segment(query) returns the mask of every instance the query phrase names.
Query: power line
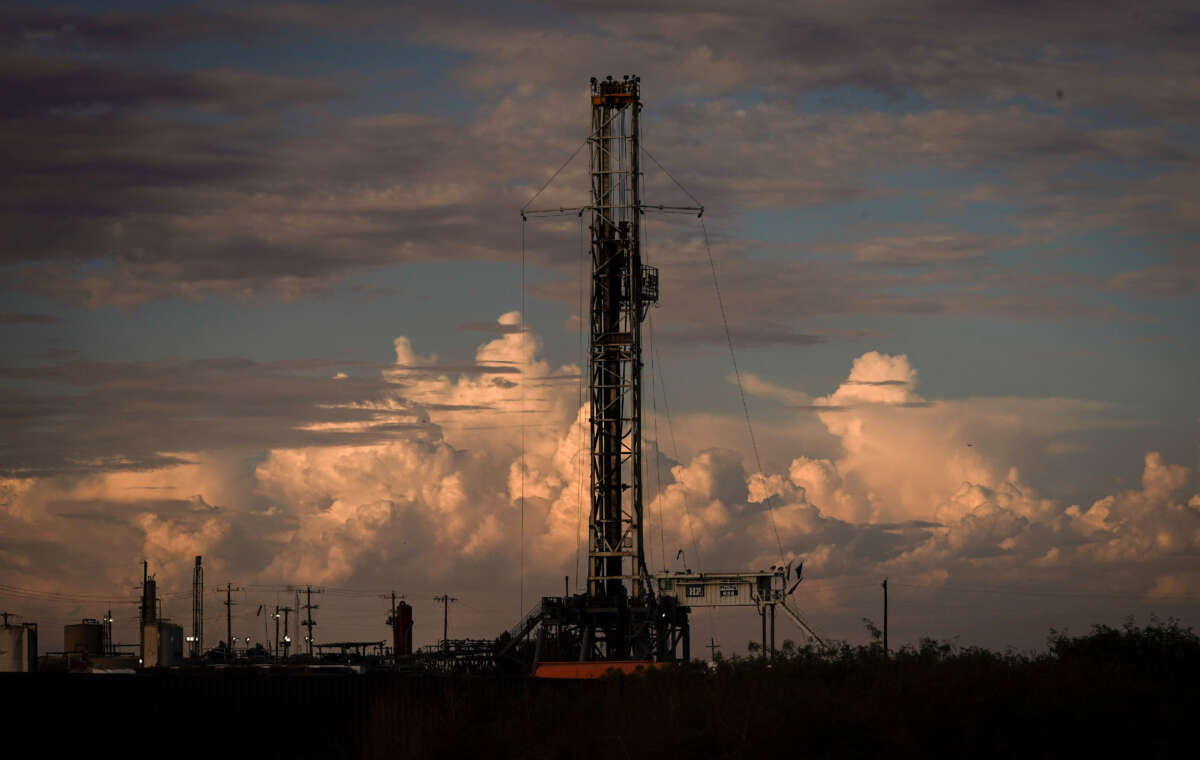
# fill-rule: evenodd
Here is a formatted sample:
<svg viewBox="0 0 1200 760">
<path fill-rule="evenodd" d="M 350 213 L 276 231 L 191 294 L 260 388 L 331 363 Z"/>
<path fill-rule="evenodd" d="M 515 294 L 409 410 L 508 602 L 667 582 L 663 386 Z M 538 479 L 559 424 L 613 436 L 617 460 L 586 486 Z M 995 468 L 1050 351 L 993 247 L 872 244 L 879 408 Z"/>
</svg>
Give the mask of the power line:
<svg viewBox="0 0 1200 760">
<path fill-rule="evenodd" d="M 643 143 L 642 152 L 654 162 L 674 184 L 682 190 L 700 209 L 701 216 L 703 212 L 703 204 L 685 187 L 645 148 Z M 674 211 L 678 213 L 692 213 L 691 209 L 668 209 L 660 208 L 660 210 L 667 211 Z"/>
<path fill-rule="evenodd" d="M 526 378 L 528 366 L 522 367 L 522 377 L 520 382 L 519 405 L 522 410 L 520 430 L 520 486 L 519 501 L 520 523 L 519 550 L 520 560 L 519 601 L 518 616 L 523 615 L 525 611 L 524 603 L 525 583 L 525 485 L 526 452 L 525 403 Z M 527 222 L 523 215 L 522 220 L 522 229 L 520 280 L 520 294 L 521 334 L 525 335 L 526 283 L 526 230 Z"/>
<path fill-rule="evenodd" d="M 1177 599 L 1183 601 L 1200 601 L 1200 596 L 1192 595 L 1158 595 L 1149 600 L 1145 594 L 1092 593 L 1086 592 L 1041 591 L 997 588 L 957 586 L 935 586 L 892 582 L 890 585 L 925 591 L 950 591 L 966 593 L 974 593 L 1061 598 L 1129 599 L 1146 600 L 1146 601 L 1172 599 Z"/>
<path fill-rule="evenodd" d="M 659 386 L 662 390 L 667 426 L 671 440 L 673 457 L 676 462 L 680 461 L 678 446 L 674 431 L 668 398 L 669 394 L 667 390 L 661 358 L 656 341 L 651 338 L 650 343 L 651 352 L 654 359 L 652 369 L 656 367 L 659 374 Z M 696 567 L 703 567 L 703 561 L 700 553 L 686 488 L 681 488 L 680 492 L 682 497 L 689 532 L 698 565 Z M 652 337 L 654 330 L 652 312 L 648 317 L 649 332 Z"/>
<path fill-rule="evenodd" d="M 27 589 L 0 583 L 0 595 L 37 601 L 63 603 L 86 604 L 140 604 L 137 599 L 77 594 L 71 594 L 33 589 Z"/>
<path fill-rule="evenodd" d="M 575 150 L 541 187 L 521 208 L 522 217 L 524 218 L 526 210 L 542 193 L 578 154 L 583 147 L 588 144 L 590 138 L 590 134 Z"/>
<path fill-rule="evenodd" d="M 737 362 L 732 338 L 718 281 L 717 273 L 706 226 L 701 215 L 699 219 L 703 231 L 704 241 L 712 276 L 714 287 L 740 398 L 751 443 L 757 471 L 765 477 L 753 428 L 739 368 Z M 775 518 L 771 497 L 769 492 L 764 499 L 768 512 L 769 520 L 777 542 L 781 562 L 785 556 L 779 531 Z"/>
<path fill-rule="evenodd" d="M 583 409 L 585 392 L 585 367 L 587 363 L 584 338 L 584 264 L 586 252 L 582 214 L 579 214 L 579 233 L 580 249 L 578 270 L 579 286 L 578 325 L 578 344 L 580 372 L 577 394 L 577 404 L 579 409 Z M 582 522 L 584 495 L 584 481 L 583 464 L 585 459 L 584 448 L 585 432 L 582 423 L 579 427 L 579 440 L 576 456 L 576 471 L 578 485 L 576 539 L 576 570 L 577 588 L 583 588 L 580 582 L 582 577 Z M 590 458 L 588 462 L 590 479 Z M 589 277 L 589 290 L 592 282 Z"/>
<path fill-rule="evenodd" d="M 443 629 L 443 647 L 448 650 L 449 649 L 448 632 L 448 607 L 450 603 L 459 601 L 457 598 L 445 594 L 434 597 L 434 601 L 442 603 L 444 608 Z"/>
</svg>

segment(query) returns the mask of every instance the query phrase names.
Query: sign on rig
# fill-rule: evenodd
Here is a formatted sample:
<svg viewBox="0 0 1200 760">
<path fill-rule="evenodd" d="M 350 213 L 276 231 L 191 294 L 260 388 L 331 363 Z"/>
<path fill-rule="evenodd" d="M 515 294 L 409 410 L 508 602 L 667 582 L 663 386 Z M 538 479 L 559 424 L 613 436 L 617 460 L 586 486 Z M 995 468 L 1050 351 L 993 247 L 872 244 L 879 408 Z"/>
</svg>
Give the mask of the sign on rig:
<svg viewBox="0 0 1200 760">
<path fill-rule="evenodd" d="M 682 604 L 692 607 L 756 606 L 778 602 L 786 596 L 786 568 L 782 568 L 766 571 L 735 573 L 694 573 L 689 571 L 663 572 L 654 574 L 655 588 L 660 597 L 674 597 Z"/>
</svg>

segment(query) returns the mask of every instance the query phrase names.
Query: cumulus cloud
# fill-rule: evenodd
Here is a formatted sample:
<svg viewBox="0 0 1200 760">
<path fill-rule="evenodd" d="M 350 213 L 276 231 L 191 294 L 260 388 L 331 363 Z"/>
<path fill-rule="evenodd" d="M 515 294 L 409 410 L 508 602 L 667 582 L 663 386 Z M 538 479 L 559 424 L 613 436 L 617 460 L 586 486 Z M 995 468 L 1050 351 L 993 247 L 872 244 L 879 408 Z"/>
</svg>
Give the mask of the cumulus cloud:
<svg viewBox="0 0 1200 760">
<path fill-rule="evenodd" d="M 476 350 L 469 372 L 429 371 L 440 362 L 403 337 L 395 340 L 396 362 L 382 370 L 386 393 L 350 403 L 373 414 L 359 425 L 392 426 L 397 416 L 421 421 L 423 435 L 272 447 L 260 458 L 210 451 L 159 452 L 179 463 L 151 469 L 6 478 L 0 485 L 0 560 L 15 582 L 33 585 L 43 563 L 59 562 L 61 579 L 84 588 L 130 583 L 130 564 L 113 558 L 148 557 L 161 571 L 161 582 L 185 588 L 191 555 L 203 554 L 212 572 L 244 583 L 373 586 L 378 578 L 402 578 L 413 588 L 462 587 L 512 595 L 522 548 L 530 579 L 576 574 L 579 541 L 586 536 L 587 410 L 579 406 L 578 366 L 552 367 L 543 357 L 536 332 L 501 330 Z M 1147 453 L 1140 487 L 1101 497 L 1085 507 L 1047 498 L 1006 460 L 1004 443 L 1027 439 L 1031 432 L 1012 421 L 1036 412 L 1043 432 L 1071 429 L 1080 411 L 1061 399 L 928 401 L 917 392 L 918 372 L 906 356 L 869 352 L 857 357 L 839 387 L 808 404 L 838 447 L 829 457 L 806 453 L 802 440 L 792 439 L 790 464 L 757 472 L 712 429 L 677 461 L 662 456 L 661 482 L 648 494 L 646 542 L 652 567 L 673 567 L 680 548 L 694 570 L 761 568 L 780 559 L 804 561 L 808 575 L 825 580 L 883 573 L 925 584 L 1014 582 L 1033 573 L 1056 579 L 1104 579 L 1129 593 L 1160 600 L 1192 592 L 1195 578 L 1171 565 L 1200 552 L 1200 501 L 1188 469 Z M 783 403 L 811 398 L 755 377 L 747 388 Z M 811 599 L 836 608 L 839 591 L 823 586 Z M 520 324 L 519 313 L 500 316 L 499 326 Z M 489 625 L 497 629 L 508 620 L 500 614 Z"/>
</svg>

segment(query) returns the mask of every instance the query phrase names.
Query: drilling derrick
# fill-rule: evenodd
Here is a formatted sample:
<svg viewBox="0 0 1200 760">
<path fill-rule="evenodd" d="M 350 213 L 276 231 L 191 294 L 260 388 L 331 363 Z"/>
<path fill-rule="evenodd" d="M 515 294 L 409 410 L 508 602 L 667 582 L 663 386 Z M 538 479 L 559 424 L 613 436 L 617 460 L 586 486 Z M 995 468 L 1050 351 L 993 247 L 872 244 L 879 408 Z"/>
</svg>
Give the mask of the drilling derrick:
<svg viewBox="0 0 1200 760">
<path fill-rule="evenodd" d="M 641 328 L 647 306 L 657 300 L 657 271 L 641 264 L 639 214 L 641 209 L 639 159 L 639 83 L 636 77 L 619 81 L 592 81 L 592 130 L 590 136 L 592 297 L 589 369 L 591 420 L 591 507 L 589 529 L 588 594 L 614 602 L 626 594 L 634 599 L 643 595 L 646 573 L 642 541 Z"/>
<path fill-rule="evenodd" d="M 498 657 L 503 658 L 536 629 L 532 655 L 534 675 L 549 677 L 587 677 L 601 674 L 611 666 L 626 669 L 689 658 L 689 609 L 673 596 L 657 597 L 646 568 L 643 547 L 641 328 L 648 307 L 658 301 L 658 270 L 643 264 L 639 218 L 642 214 L 639 121 L 641 107 L 639 78 L 628 76 L 622 79 L 591 80 L 590 205 L 576 210 L 590 212 L 591 297 L 588 372 L 590 412 L 590 502 L 586 593 L 542 598 L 541 603 L 499 641 Z"/>
<path fill-rule="evenodd" d="M 201 556 L 196 554 L 193 578 L 193 631 L 189 641 L 191 649 L 189 655 L 194 658 L 202 657 L 204 653 L 203 644 L 203 618 L 204 576 Z"/>
</svg>

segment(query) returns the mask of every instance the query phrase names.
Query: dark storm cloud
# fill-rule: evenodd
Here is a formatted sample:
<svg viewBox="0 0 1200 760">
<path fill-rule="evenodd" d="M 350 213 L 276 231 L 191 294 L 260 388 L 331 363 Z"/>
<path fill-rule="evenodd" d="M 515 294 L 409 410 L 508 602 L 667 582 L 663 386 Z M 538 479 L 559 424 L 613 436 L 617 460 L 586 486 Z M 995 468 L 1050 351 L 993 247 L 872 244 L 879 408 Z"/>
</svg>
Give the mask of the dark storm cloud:
<svg viewBox="0 0 1200 760">
<path fill-rule="evenodd" d="M 22 324 L 54 324 L 59 322 L 60 318 L 54 315 L 37 313 L 0 312 L 0 324 L 7 324 L 11 325 Z"/>
<path fill-rule="evenodd" d="M 88 11 L 76 8 L 51 8 L 31 6 L 15 6 L 0 10 L 0 41 L 7 47 L 65 46 L 75 44 L 93 45 L 102 49 L 126 50 L 133 48 L 165 46 L 185 41 L 217 38 L 230 39 L 252 39 L 263 35 L 279 23 L 253 11 L 217 8 L 213 3 L 203 8 L 183 6 L 155 12 Z"/>
<path fill-rule="evenodd" d="M 8 386 L 0 390 L 0 418 L 5 422 L 0 438 L 0 473 L 24 477 L 158 468 L 186 461 L 171 452 L 233 448 L 258 449 L 280 446 L 365 443 L 384 440 L 396 432 L 433 434 L 420 408 L 407 408 L 402 404 L 384 408 L 359 408 L 361 400 L 386 396 L 388 385 L 377 379 L 313 377 L 312 370 L 355 365 L 325 360 L 259 363 L 239 358 L 173 362 L 71 362 L 43 367 L 1 367 L 0 378 Z M 36 394 L 26 389 L 33 384 L 40 389 Z"/>
<path fill-rule="evenodd" d="M 159 517 L 168 517 L 172 519 L 202 519 L 223 508 L 207 503 L 201 494 L 186 499 L 172 498 L 163 499 L 143 498 L 125 500 L 105 499 L 57 499 L 47 501 L 45 506 L 48 512 L 56 517 L 73 520 L 111 523 L 116 524 L 129 524 L 142 512 L 153 512 Z"/>
<path fill-rule="evenodd" d="M 748 327 L 738 326 L 733 329 L 733 338 L 738 346 L 748 348 L 774 345 L 795 346 L 810 346 L 829 342 L 830 338 L 824 335 L 802 333 L 783 327 L 770 325 L 761 327 Z M 726 345 L 726 335 L 720 325 L 686 328 L 670 328 L 658 331 L 655 336 L 661 340 L 662 344 L 674 347 L 686 347 L 692 345 Z"/>
<path fill-rule="evenodd" d="M 1188 37 L 1200 29 L 1200 15 L 1191 3 L 1172 1 L 1143 3 L 1134 8 L 1123 2 L 1010 3 L 985 0 L 954 2 L 911 0 L 882 4 L 875 2 L 830 3 L 813 0 L 782 4 L 764 0 L 730 4 L 666 1 L 635 4 L 641 41 L 656 43 L 664 59 L 673 50 L 697 51 L 688 62 L 693 86 L 725 90 L 738 83 L 730 70 L 752 73 L 751 80 L 766 88 L 857 86 L 897 97 L 913 91 L 925 97 L 1009 98 L 1017 96 L 1052 102 L 1062 90 L 1064 98 L 1090 105 L 1128 105 L 1157 114 L 1197 114 L 1195 99 L 1187 96 L 1200 74 L 1192 65 L 1180 69 L 1161 65 L 1188 61 L 1194 49 Z M 569 0 L 555 4 L 588 14 L 603 29 L 616 35 L 623 31 L 623 21 L 593 16 L 584 3 Z M 1136 74 L 1158 75 L 1153 88 L 1138 86 Z M 1097 67 L 1107 69 L 1105 78 L 1092 76 Z M 1176 72 L 1176 76 L 1161 77 L 1165 70 Z"/>
<path fill-rule="evenodd" d="M 166 297 L 297 298 L 327 291 L 347 275 L 413 259 L 515 259 L 514 212 L 577 146 L 586 114 L 579 95 L 588 77 L 610 67 L 615 54 L 638 63 L 654 113 L 647 143 L 720 221 L 747 207 L 792 208 L 912 196 L 911 188 L 873 176 L 935 166 L 983 172 L 990 184 L 943 203 L 1006 201 L 1019 236 L 1000 238 L 937 228 L 885 230 L 837 251 L 855 261 L 753 261 L 718 245 L 716 252 L 729 305 L 750 344 L 804 344 L 821 340 L 789 322 L 802 315 L 870 313 L 974 313 L 1043 318 L 1105 311 L 1047 292 L 973 295 L 984 284 L 1012 287 L 983 265 L 996 249 L 1086 226 L 1195 233 L 1194 152 L 1174 126 L 1195 119 L 1199 76 L 1189 42 L 1198 14 L 1183 4 L 1062 4 L 1013 7 L 1006 4 L 906 2 L 881 12 L 876 3 L 708 4 L 661 2 L 639 7 L 639 30 L 570 2 L 556 19 L 491 9 L 391 8 L 372 3 L 168 9 L 146 14 L 17 8 L 0 16 L 9 54 L 0 59 L 6 90 L 0 136 L 10 149 L 9 182 L 0 196 L 0 262 L 27 264 L 12 276 L 20 288 L 90 307 L 127 306 Z M 388 35 L 465 55 L 448 79 L 480 104 L 468 119 L 401 113 L 352 118 L 327 107 L 360 96 L 358 74 L 318 81 L 228 69 L 183 70 L 154 63 L 151 53 L 179 40 L 282 39 L 296 32 L 354 39 Z M 573 275 L 576 229 L 571 223 L 546 226 L 529 260 Z M 720 338 L 688 300 L 669 317 L 682 340 Z M 1155 174 L 1101 183 L 1077 173 L 1087 162 L 1137 163 Z M 1170 289 L 1154 269 L 1091 285 L 1156 295 Z M 677 292 L 694 292 L 706 273 L 666 253 Z M 849 108 L 827 93 L 840 86 L 884 94 L 884 104 Z M 553 207 L 584 185 L 581 165 L 570 167 L 546 196 Z M 670 203 L 680 191 L 648 166 L 648 197 Z M 908 295 L 936 275 L 942 288 L 937 294 Z M 551 282 L 539 292 L 574 303 Z M 819 108 L 803 103 L 814 94 L 827 99 Z M 793 259 L 811 258 L 814 251 L 797 247 Z M 920 108 L 886 108 L 916 99 Z"/>
<path fill-rule="evenodd" d="M 329 82 L 304 80 L 233 70 L 214 70 L 194 72 L 152 71 L 139 66 L 76 60 L 55 56 L 11 54 L 0 58 L 0 80 L 5 83 L 0 91 L 0 117 L 49 115 L 59 116 L 86 109 L 103 112 L 169 104 L 187 104 L 218 112 L 239 113 L 255 110 L 277 108 L 285 105 L 322 102 L 337 95 L 340 91 Z"/>
</svg>

